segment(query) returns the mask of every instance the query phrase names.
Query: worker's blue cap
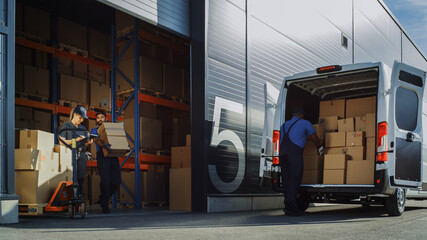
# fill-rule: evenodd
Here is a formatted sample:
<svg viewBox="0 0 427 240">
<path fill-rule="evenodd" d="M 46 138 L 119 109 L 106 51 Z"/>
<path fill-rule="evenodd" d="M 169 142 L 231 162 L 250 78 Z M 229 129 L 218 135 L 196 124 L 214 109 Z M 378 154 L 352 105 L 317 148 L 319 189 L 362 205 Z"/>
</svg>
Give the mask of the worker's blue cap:
<svg viewBox="0 0 427 240">
<path fill-rule="evenodd" d="M 74 113 L 78 114 L 85 119 L 88 119 L 87 114 L 87 110 L 82 106 L 78 106 L 74 109 Z"/>
<path fill-rule="evenodd" d="M 293 110 L 293 114 L 306 114 L 306 113 L 303 108 L 297 107 L 299 108 L 294 108 Z"/>
</svg>

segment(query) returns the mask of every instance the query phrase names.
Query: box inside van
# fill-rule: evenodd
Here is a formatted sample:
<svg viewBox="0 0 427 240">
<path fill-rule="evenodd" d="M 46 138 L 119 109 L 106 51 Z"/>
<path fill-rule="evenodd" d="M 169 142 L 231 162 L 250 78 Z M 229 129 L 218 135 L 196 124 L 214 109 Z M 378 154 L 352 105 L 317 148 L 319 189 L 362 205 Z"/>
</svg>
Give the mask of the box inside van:
<svg viewBox="0 0 427 240">
<path fill-rule="evenodd" d="M 376 149 L 376 122 L 378 82 L 378 71 L 374 69 L 367 69 L 354 72 L 349 72 L 290 81 L 287 88 L 285 120 L 292 118 L 292 109 L 302 107 L 306 113 L 304 117 L 312 123 L 325 148 L 324 156 L 319 156 L 317 149 L 313 142 L 308 139 L 304 150 L 304 173 L 303 184 L 329 184 L 374 185 L 374 180 Z"/>
</svg>

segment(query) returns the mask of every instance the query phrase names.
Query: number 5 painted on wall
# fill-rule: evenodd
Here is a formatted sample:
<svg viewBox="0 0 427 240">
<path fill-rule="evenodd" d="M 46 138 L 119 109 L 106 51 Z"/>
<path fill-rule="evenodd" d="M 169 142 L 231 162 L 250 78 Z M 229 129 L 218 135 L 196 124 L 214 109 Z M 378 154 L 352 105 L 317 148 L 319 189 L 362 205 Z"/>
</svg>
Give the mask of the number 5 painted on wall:
<svg viewBox="0 0 427 240">
<path fill-rule="evenodd" d="M 219 97 L 215 97 L 213 120 L 214 123 L 211 141 L 211 147 L 217 147 L 220 143 L 224 141 L 228 141 L 232 143 L 235 147 L 237 151 L 238 157 L 238 168 L 237 173 L 233 181 L 229 182 L 225 182 L 221 180 L 216 169 L 215 165 L 208 165 L 209 175 L 212 183 L 217 190 L 223 193 L 231 193 L 238 189 L 242 182 L 244 176 L 245 170 L 245 150 L 242 142 L 238 135 L 234 132 L 230 130 L 224 130 L 219 133 L 220 118 L 222 109 L 232 111 L 243 115 L 243 104 L 239 103 Z"/>
</svg>

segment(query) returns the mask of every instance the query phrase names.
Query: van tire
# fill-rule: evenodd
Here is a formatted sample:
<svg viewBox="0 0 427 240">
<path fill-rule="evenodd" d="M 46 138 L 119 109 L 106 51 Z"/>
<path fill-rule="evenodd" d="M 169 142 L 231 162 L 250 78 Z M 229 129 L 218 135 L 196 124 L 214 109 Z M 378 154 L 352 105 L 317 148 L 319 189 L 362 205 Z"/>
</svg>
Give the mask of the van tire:
<svg viewBox="0 0 427 240">
<path fill-rule="evenodd" d="M 391 216 L 401 216 L 403 213 L 405 209 L 406 201 L 406 193 L 404 189 L 398 188 L 397 188 L 392 195 L 385 199 L 384 205 L 386 210 L 390 217 Z"/>
<path fill-rule="evenodd" d="M 310 196 L 305 194 L 301 194 L 298 198 L 297 200 L 297 204 L 299 211 L 304 212 L 307 210 L 310 204 Z"/>
</svg>

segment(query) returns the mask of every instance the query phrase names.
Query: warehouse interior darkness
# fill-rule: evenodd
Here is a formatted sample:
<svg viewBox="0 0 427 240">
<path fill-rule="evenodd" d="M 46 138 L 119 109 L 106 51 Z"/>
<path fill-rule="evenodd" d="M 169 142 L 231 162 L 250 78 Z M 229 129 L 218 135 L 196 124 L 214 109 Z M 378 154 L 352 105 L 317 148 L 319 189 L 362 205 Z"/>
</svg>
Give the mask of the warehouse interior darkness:
<svg viewBox="0 0 427 240">
<path fill-rule="evenodd" d="M 28 189 L 23 181 L 30 181 L 28 177 L 16 178 L 16 194 L 21 196 L 19 204 L 48 202 L 59 181 L 71 180 L 70 163 L 64 160 L 67 151 L 59 147 L 51 148 L 49 144 L 54 144 L 42 138 L 56 138 L 59 127 L 69 120 L 69 115 L 74 106 L 84 106 L 88 111 L 88 118 L 83 124 L 89 131 L 96 126 L 95 113 L 101 111 L 107 112 L 107 119 L 111 121 L 114 110 L 117 122 L 123 122 L 126 132 L 132 140 L 139 135 L 140 149 L 139 157 L 140 169 L 135 171 L 135 163 L 133 157 L 120 156 L 122 185 L 117 193 L 117 201 L 109 203 L 118 207 L 139 208 L 152 207 L 176 210 L 191 210 L 191 170 L 190 87 L 190 43 L 189 38 L 173 31 L 139 19 L 137 30 L 134 25 L 135 17 L 94 0 L 16 0 L 16 58 L 15 65 L 16 111 L 15 115 L 16 135 L 15 147 L 16 158 L 26 158 L 25 154 L 29 132 L 43 136 L 34 148 L 44 149 L 41 154 L 49 155 L 49 150 L 55 160 L 54 153 L 58 153 L 59 167 L 51 179 L 37 179 L 38 174 L 33 176 L 33 181 L 43 187 Z M 83 196 L 86 203 L 94 208 L 98 207 L 100 177 L 97 168 L 95 143 L 86 150 L 92 154 L 86 172 Z M 135 60 L 139 60 L 139 117 L 134 113 L 134 87 L 130 82 L 134 82 Z M 111 72 L 115 68 L 116 89 L 112 91 Z M 135 133 L 134 118 L 140 118 L 140 131 Z M 135 51 L 134 46 L 136 31 L 140 51 Z M 15 170 L 20 176 L 30 169 L 23 168 Z M 141 181 L 135 182 L 135 175 L 139 173 Z M 113 28 L 116 41 L 112 44 L 112 34 Z M 116 109 L 112 109 L 113 103 L 111 99 L 115 99 Z M 128 139 L 129 146 L 133 149 L 133 142 Z M 175 164 L 171 164 L 171 158 L 176 159 Z M 42 174 L 43 169 L 34 168 Z M 175 204 L 169 206 L 170 199 Z M 134 193 L 140 193 L 139 197 Z"/>
</svg>

